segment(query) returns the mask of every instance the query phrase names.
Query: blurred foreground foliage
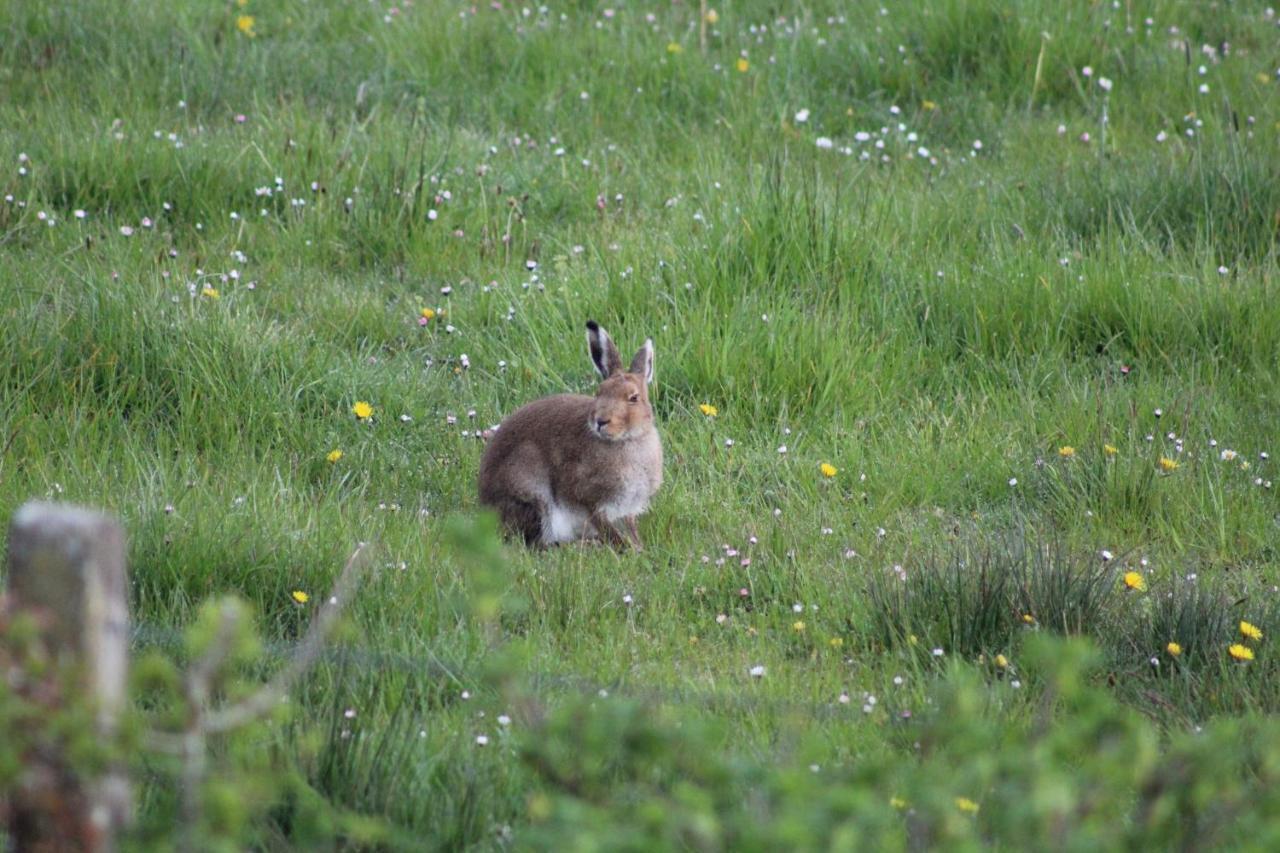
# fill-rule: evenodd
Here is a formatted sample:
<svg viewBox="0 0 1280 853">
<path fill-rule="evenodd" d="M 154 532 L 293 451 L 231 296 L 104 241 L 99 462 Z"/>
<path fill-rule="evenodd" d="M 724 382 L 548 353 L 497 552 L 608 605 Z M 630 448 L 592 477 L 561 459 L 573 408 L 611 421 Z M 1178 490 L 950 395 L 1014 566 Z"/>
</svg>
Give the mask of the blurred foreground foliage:
<svg viewBox="0 0 1280 853">
<path fill-rule="evenodd" d="M 212 727 L 196 742 L 174 741 L 197 730 L 190 717 L 242 701 L 263 687 L 274 665 L 243 602 L 207 601 L 174 649 L 140 654 L 132 671 L 133 712 L 115 745 L 86 740 L 91 718 L 41 652 L 37 629 L 28 617 L 0 621 L 0 805 L 22 784 L 25 765 L 35 751 L 57 750 L 75 772 L 90 773 L 123 756 L 143 783 L 141 817 L 123 841 L 125 849 L 418 849 L 456 846 L 449 826 L 426 838 L 408 831 L 428 800 L 457 785 L 508 788 L 509 823 L 469 830 L 492 846 L 566 850 L 891 849 L 1006 847 L 1198 849 L 1229 845 L 1270 849 L 1280 843 L 1280 722 L 1259 714 L 1216 715 L 1202 726 L 1175 723 L 1129 695 L 1142 686 L 1115 686 L 1111 636 L 1081 637 L 1034 629 L 1019 635 L 1016 667 L 1002 655 L 955 656 L 937 663 L 916 711 L 866 707 L 868 725 L 880 725 L 878 738 L 841 744 L 835 730 L 809 725 L 815 714 L 858 714 L 847 700 L 789 719 L 763 754 L 724 717 L 666 695 L 639 696 L 582 687 L 546 694 L 518 648 L 501 640 L 501 616 L 526 606 L 513 594 L 491 518 L 451 523 L 444 545 L 466 561 L 474 583 L 454 601 L 458 619 L 482 627 L 490 642 L 484 692 L 504 695 L 518 722 L 462 753 L 455 744 L 435 747 L 442 776 L 426 781 L 415 772 L 425 764 L 408 746 L 426 735 L 421 694 L 391 691 L 388 673 L 351 673 L 373 677 L 396 725 L 364 729 L 339 691 L 332 715 L 307 717 L 293 695 L 270 713 L 224 732 Z M 1210 668 L 1219 690 L 1257 674 L 1243 664 Z M 735 701 L 770 703 L 750 682 L 734 691 Z M 174 743 L 199 743 L 195 763 Z M 366 780 L 360 799 L 350 795 L 355 779 Z"/>
<path fill-rule="evenodd" d="M 969 849 L 993 845 L 1015 849 L 1203 849 L 1226 845 L 1273 849 L 1279 842 L 1280 723 L 1265 717 L 1220 718 L 1201 728 L 1163 735 L 1150 721 L 1093 682 L 1101 657 L 1088 641 L 1037 636 L 1026 644 L 1026 666 L 1040 681 L 1033 714 L 1018 721 L 991 712 L 991 690 L 980 669 L 957 662 L 939 683 L 930 709 L 899 747 L 838 766 L 763 762 L 732 748 L 732 732 L 678 710 L 619 699 L 584 699 L 557 710 L 523 746 L 522 756 L 543 784 L 528 802 L 530 827 L 521 837 L 535 847 L 576 850 L 731 849 Z"/>
</svg>

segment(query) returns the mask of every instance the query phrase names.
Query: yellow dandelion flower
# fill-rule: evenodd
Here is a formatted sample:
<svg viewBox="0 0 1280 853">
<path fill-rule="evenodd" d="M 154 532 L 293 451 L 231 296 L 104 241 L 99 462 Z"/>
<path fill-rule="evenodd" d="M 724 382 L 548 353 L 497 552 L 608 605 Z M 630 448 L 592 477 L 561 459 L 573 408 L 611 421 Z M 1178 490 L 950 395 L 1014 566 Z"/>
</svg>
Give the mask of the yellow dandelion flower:
<svg viewBox="0 0 1280 853">
<path fill-rule="evenodd" d="M 1230 656 L 1237 661 L 1244 662 L 1252 661 L 1254 658 L 1254 654 L 1253 650 L 1241 644 L 1232 644 L 1228 649 Z"/>
<path fill-rule="evenodd" d="M 1034 626 L 1038 623 L 1035 618 L 1032 614 L 1028 613 L 1024 613 L 1021 618 L 1025 624 Z"/>
<path fill-rule="evenodd" d="M 1126 588 L 1130 590 L 1141 592 L 1146 590 L 1146 583 L 1144 578 L 1139 572 L 1133 571 L 1128 571 L 1123 577 L 1123 582 Z"/>
<path fill-rule="evenodd" d="M 1073 458 L 1076 454 L 1076 449 L 1072 446 L 1061 446 L 1058 451 L 1059 456 L 1065 459 Z"/>
<path fill-rule="evenodd" d="M 373 413 L 373 408 L 368 402 L 362 401 L 358 401 L 352 406 L 352 411 L 358 419 L 365 420 L 371 417 Z"/>
<path fill-rule="evenodd" d="M 1175 658 L 1180 656 L 1182 654 L 1183 650 L 1182 646 L 1177 642 L 1171 641 L 1166 646 L 1166 650 L 1169 655 Z"/>
<path fill-rule="evenodd" d="M 908 636 L 908 640 L 909 644 L 914 645 L 918 644 L 918 639 L 916 635 L 912 634 Z"/>
<path fill-rule="evenodd" d="M 713 405 L 706 403 L 704 403 L 699 406 L 701 412 L 708 417 L 716 417 L 718 414 L 718 409 Z"/>
<path fill-rule="evenodd" d="M 717 23 L 719 19 L 718 12 L 714 9 L 708 9 L 704 15 L 704 20 L 709 24 L 713 25 Z"/>
<path fill-rule="evenodd" d="M 922 103 L 922 108 L 927 111 L 932 111 L 937 109 L 938 106 L 934 101 L 925 99 Z"/>
<path fill-rule="evenodd" d="M 254 27 L 256 20 L 254 16 L 248 15 L 241 15 L 237 17 L 236 24 L 239 31 L 244 35 L 251 38 L 257 36 L 254 31 Z"/>
<path fill-rule="evenodd" d="M 541 793 L 536 793 L 528 797 L 527 802 L 527 807 L 530 818 L 537 823 L 542 823 L 548 820 L 552 816 L 554 809 L 553 801 L 548 795 Z"/>
<path fill-rule="evenodd" d="M 994 662 L 998 668 L 1003 669 L 1008 668 L 1008 659 L 1002 654 L 997 654 L 994 660 Z"/>
<path fill-rule="evenodd" d="M 294 590 L 291 594 L 292 599 L 299 604 L 306 604 L 309 600 L 309 596 L 306 592 L 299 590 Z"/>
<path fill-rule="evenodd" d="M 674 55 L 681 53 L 683 51 L 683 47 L 679 43 L 671 42 L 666 47 L 667 53 Z"/>
<path fill-rule="evenodd" d="M 1104 444 L 1103 449 L 1105 455 L 1110 456 L 1114 456 L 1118 453 L 1118 449 L 1115 445 L 1109 444 Z"/>
<path fill-rule="evenodd" d="M 908 804 L 904 799 L 896 796 L 892 796 L 889 801 L 890 806 L 896 810 L 904 810 Z"/>
<path fill-rule="evenodd" d="M 201 292 L 204 297 L 214 300 L 220 299 L 220 293 L 217 289 L 210 286 L 207 286 L 203 288 Z"/>
<path fill-rule="evenodd" d="M 1161 456 L 1159 460 L 1159 466 L 1162 471 L 1167 473 L 1175 470 L 1180 467 L 1180 463 L 1170 458 Z"/>
<path fill-rule="evenodd" d="M 745 58 L 739 58 L 736 63 L 736 67 L 737 71 L 744 73 L 748 71 L 750 66 L 748 60 Z"/>
<path fill-rule="evenodd" d="M 806 626 L 805 622 L 801 621 L 795 621 L 792 626 L 793 631 L 799 633 L 805 631 Z"/>
<path fill-rule="evenodd" d="M 1263 632 L 1256 626 L 1246 621 L 1239 622 L 1239 631 L 1242 636 L 1249 640 L 1257 641 L 1263 639 Z"/>
<path fill-rule="evenodd" d="M 436 316 L 436 311 L 429 307 L 423 307 L 420 312 L 422 317 L 427 320 L 433 320 Z"/>
<path fill-rule="evenodd" d="M 829 645 L 834 648 L 839 648 L 843 646 L 843 639 L 839 637 L 834 637 L 829 640 Z"/>
<path fill-rule="evenodd" d="M 823 462 L 820 466 L 820 471 L 823 476 L 827 478 L 834 478 L 838 473 L 838 469 L 829 463 Z"/>
<path fill-rule="evenodd" d="M 980 808 L 979 804 L 969 798 L 961 796 L 955 798 L 955 804 L 957 809 L 962 812 L 970 814 L 976 814 Z"/>
<path fill-rule="evenodd" d="M 343 456 L 343 451 L 340 449 L 334 449 L 326 455 L 326 460 L 331 463 L 337 463 Z"/>
</svg>

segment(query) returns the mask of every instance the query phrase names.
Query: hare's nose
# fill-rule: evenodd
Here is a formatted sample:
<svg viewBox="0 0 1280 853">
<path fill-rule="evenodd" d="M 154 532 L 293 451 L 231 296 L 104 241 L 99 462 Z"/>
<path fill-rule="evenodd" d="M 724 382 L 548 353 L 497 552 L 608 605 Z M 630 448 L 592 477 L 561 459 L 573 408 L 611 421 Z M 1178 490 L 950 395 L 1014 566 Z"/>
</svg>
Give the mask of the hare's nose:
<svg viewBox="0 0 1280 853">
<path fill-rule="evenodd" d="M 609 419 L 602 419 L 596 418 L 596 424 L 598 429 L 602 429 L 609 424 Z"/>
</svg>

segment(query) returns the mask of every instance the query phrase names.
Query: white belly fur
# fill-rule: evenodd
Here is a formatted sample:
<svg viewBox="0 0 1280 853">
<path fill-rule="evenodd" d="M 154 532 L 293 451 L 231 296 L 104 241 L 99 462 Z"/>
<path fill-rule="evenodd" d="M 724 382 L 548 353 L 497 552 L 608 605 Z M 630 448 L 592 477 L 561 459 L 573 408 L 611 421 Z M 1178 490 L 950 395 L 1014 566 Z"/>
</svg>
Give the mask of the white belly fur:
<svg viewBox="0 0 1280 853">
<path fill-rule="evenodd" d="M 647 478 L 634 478 L 629 480 L 627 485 L 609 501 L 601 505 L 600 509 L 602 513 L 610 522 L 629 516 L 638 516 L 647 510 L 650 498 L 650 488 Z"/>
<path fill-rule="evenodd" d="M 542 538 L 543 544 L 550 545 L 574 541 L 582 538 L 588 515 L 583 509 L 554 502 L 548 502 L 548 510 L 543 519 Z"/>
</svg>

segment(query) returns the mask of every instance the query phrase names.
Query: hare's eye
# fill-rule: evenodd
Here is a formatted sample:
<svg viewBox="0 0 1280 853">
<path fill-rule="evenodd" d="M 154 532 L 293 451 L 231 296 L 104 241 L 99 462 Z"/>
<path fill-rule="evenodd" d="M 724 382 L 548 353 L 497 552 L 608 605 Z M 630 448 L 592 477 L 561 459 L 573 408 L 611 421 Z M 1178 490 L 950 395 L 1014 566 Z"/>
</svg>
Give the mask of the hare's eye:
<svg viewBox="0 0 1280 853">
<path fill-rule="evenodd" d="M 628 401 L 630 403 L 639 403 L 639 394 L 634 393 L 629 396 Z"/>
</svg>

